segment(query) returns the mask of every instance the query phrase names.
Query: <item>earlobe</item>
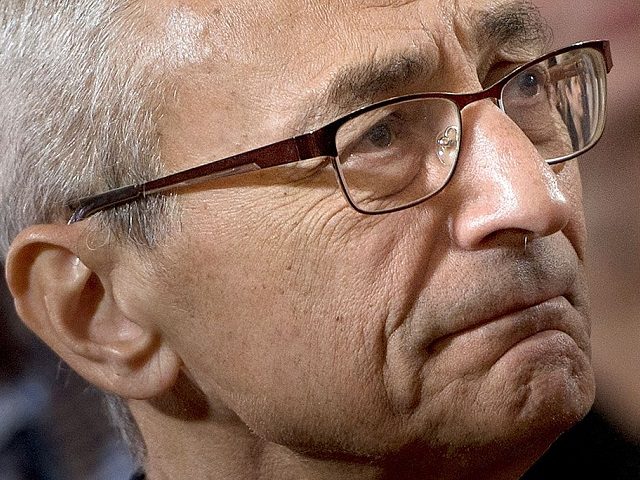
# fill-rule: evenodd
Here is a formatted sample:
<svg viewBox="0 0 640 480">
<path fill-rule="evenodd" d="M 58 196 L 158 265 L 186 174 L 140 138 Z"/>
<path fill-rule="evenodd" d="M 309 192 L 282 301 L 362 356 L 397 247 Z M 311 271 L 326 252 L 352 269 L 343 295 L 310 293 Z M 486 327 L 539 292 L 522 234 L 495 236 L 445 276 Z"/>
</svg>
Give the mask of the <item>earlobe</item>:
<svg viewBox="0 0 640 480">
<path fill-rule="evenodd" d="M 15 300 L 17 311 L 24 322 L 75 370 L 93 384 L 124 397 L 142 399 L 156 396 L 170 388 L 176 380 L 181 366 L 180 358 L 164 343 L 160 334 L 149 323 L 127 317 L 118 306 L 110 280 L 114 259 L 106 246 L 99 249 L 81 248 L 78 240 L 83 237 L 84 231 L 73 225 L 36 225 L 22 232 L 12 244 L 6 263 L 7 282 Z"/>
</svg>

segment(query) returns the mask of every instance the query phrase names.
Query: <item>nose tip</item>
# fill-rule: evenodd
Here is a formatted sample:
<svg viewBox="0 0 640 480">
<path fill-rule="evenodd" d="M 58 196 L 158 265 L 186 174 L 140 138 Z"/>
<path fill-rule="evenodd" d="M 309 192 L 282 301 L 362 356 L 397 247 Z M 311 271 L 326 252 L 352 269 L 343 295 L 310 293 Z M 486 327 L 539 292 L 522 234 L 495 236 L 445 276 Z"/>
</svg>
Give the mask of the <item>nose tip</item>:
<svg viewBox="0 0 640 480">
<path fill-rule="evenodd" d="M 453 237 L 462 248 L 469 249 L 478 248 L 482 243 L 499 236 L 516 233 L 520 240 L 524 231 L 530 239 L 550 235 L 565 228 L 572 215 L 572 206 L 564 192 L 560 179 L 568 176 L 564 173 L 558 174 L 548 165 L 528 138 L 499 108 L 489 102 L 472 106 L 465 110 L 465 131 L 455 180 L 461 197 L 453 224 Z"/>
<path fill-rule="evenodd" d="M 477 197 L 466 205 L 455 225 L 454 233 L 458 244 L 467 249 L 471 249 L 496 236 L 501 233 L 515 232 L 528 234 L 530 239 L 551 235 L 563 229 L 567 224 L 570 218 L 568 201 L 556 185 L 551 184 L 548 189 L 538 184 L 525 189 L 514 187 L 507 181 L 500 182 L 498 178 L 496 183 L 499 190 L 489 191 Z"/>
</svg>

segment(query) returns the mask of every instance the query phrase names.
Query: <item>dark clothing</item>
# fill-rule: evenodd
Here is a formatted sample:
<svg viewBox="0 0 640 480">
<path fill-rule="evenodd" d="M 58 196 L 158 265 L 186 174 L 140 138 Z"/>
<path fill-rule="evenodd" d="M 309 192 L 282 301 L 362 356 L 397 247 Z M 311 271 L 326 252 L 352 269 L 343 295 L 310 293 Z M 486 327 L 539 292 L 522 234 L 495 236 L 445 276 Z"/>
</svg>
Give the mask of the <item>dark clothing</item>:
<svg viewBox="0 0 640 480">
<path fill-rule="evenodd" d="M 627 438 L 622 434 L 597 411 L 592 411 L 579 423 L 560 437 L 537 463 L 523 476 L 520 480 L 548 480 L 591 479 L 624 480 L 640 479 L 640 446 L 631 439 Z"/>
<path fill-rule="evenodd" d="M 142 471 L 138 471 L 132 476 L 130 480 L 145 480 L 146 478 L 146 476 L 144 472 Z"/>
</svg>

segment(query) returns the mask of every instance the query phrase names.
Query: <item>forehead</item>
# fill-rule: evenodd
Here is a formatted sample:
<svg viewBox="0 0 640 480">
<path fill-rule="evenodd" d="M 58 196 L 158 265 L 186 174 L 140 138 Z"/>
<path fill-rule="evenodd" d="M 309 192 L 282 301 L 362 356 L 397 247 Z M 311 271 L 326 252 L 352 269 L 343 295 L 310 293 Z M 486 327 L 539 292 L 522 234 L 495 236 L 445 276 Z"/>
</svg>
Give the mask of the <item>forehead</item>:
<svg viewBox="0 0 640 480">
<path fill-rule="evenodd" d="M 166 40 L 183 53 L 184 60 L 199 58 L 203 55 L 221 58 L 228 62 L 257 60 L 267 65 L 269 60 L 294 61 L 301 58 L 320 57 L 329 52 L 343 49 L 342 53 L 356 42 L 361 43 L 362 53 L 367 53 L 367 40 L 375 39 L 375 48 L 383 47 L 385 41 L 393 43 L 395 36 L 411 37 L 419 44 L 451 33 L 468 41 L 469 47 L 483 35 L 481 23 L 489 14 L 499 20 L 502 12 L 507 12 L 511 19 L 500 26 L 501 30 L 527 27 L 526 23 L 536 22 L 530 2 L 519 0 L 348 0 L 276 0 L 246 1 L 194 0 L 178 2 L 166 0 L 160 14 L 161 20 L 166 22 Z M 190 50 L 200 49 L 199 56 Z"/>
<path fill-rule="evenodd" d="M 370 100 L 379 91 L 386 95 L 408 93 L 400 90 L 388 91 L 390 85 L 405 85 L 416 76 L 425 81 L 435 74 L 442 75 L 444 64 L 459 70 L 473 64 L 487 52 L 509 45 L 512 52 L 539 50 L 543 28 L 534 8 L 528 2 L 520 0 L 277 0 L 246 1 L 195 0 L 185 1 L 166 0 L 162 8 L 156 10 L 163 31 L 165 45 L 163 51 L 171 64 L 182 73 L 180 81 L 183 92 L 182 105 L 192 116 L 209 106 L 201 123 L 220 124 L 215 112 L 224 112 L 226 124 L 243 124 L 256 133 L 251 122 L 268 127 L 279 121 L 282 135 L 293 135 L 317 126 Z M 237 137 L 228 139 L 236 146 L 225 153 L 232 153 L 278 139 L 251 135 L 266 140 L 251 142 Z M 465 89 L 460 84 L 449 88 Z M 433 80 L 431 88 L 438 88 Z"/>
</svg>

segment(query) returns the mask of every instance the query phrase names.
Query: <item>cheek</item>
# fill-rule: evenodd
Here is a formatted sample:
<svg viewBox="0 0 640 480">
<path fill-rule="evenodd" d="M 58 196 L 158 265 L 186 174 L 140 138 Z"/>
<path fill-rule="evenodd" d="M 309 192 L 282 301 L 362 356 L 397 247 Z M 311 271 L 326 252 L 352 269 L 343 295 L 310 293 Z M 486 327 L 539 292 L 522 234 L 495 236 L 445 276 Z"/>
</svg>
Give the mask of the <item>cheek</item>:
<svg viewBox="0 0 640 480">
<path fill-rule="evenodd" d="M 200 223 L 185 216 L 182 231 L 198 233 L 182 235 L 180 249 L 175 248 L 161 282 L 168 287 L 159 300 L 163 325 L 195 381 L 210 399 L 216 398 L 241 417 L 252 429 L 281 443 L 298 442 L 297 448 L 308 448 L 315 443 L 349 445 L 352 450 L 366 450 L 372 428 L 386 430 L 393 416 L 389 407 L 382 374 L 386 352 L 385 330 L 391 320 L 406 312 L 408 302 L 416 295 L 410 289 L 423 257 L 423 248 L 406 248 L 410 238 L 425 238 L 410 227 L 400 229 L 404 217 L 400 214 L 394 219 L 361 216 L 341 205 L 327 213 L 326 205 L 316 204 L 300 213 L 291 208 L 274 209 L 246 208 L 244 218 L 228 215 Z M 207 225 L 216 225 L 216 232 L 207 232 Z"/>
<path fill-rule="evenodd" d="M 237 414 L 253 429 L 268 437 L 284 442 L 316 442 L 348 442 L 359 436 L 352 433 L 387 409 L 381 373 L 384 356 L 384 328 L 397 292 L 395 285 L 399 269 L 395 249 L 399 234 L 378 219 L 362 216 L 341 206 L 328 214 L 316 205 L 298 214 L 293 208 L 271 209 L 247 208 L 243 219 L 229 214 L 236 221 L 225 220 L 222 214 L 201 224 L 184 216 L 180 249 L 169 255 L 162 284 L 168 286 L 157 302 L 164 327 L 182 357 L 191 375 L 208 397 L 218 399 Z M 216 232 L 209 231 L 207 225 L 216 225 Z"/>
</svg>

